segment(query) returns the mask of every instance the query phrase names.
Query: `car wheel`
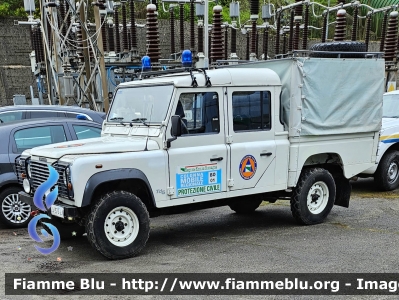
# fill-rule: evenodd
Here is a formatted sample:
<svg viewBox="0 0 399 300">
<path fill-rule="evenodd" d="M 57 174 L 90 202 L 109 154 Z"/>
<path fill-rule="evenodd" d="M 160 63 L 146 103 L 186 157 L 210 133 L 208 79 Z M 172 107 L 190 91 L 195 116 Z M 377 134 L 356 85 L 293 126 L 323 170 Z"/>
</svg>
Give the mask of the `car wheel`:
<svg viewBox="0 0 399 300">
<path fill-rule="evenodd" d="M 331 174 L 327 170 L 320 168 L 311 168 L 303 171 L 295 188 L 291 197 L 291 210 L 294 217 L 300 224 L 311 225 L 323 222 L 330 212 L 334 204 L 336 192 L 336 188 L 334 180 Z"/>
<path fill-rule="evenodd" d="M 31 206 L 22 202 L 19 198 L 18 192 L 22 191 L 22 189 L 18 187 L 10 187 L 3 190 L 0 194 L 1 211 L 0 212 L 0 219 L 7 227 L 12 228 L 22 228 L 27 226 L 31 218 Z"/>
<path fill-rule="evenodd" d="M 376 185 L 380 190 L 384 191 L 388 191 L 396 189 L 399 185 L 399 151 L 387 151 L 382 158 L 377 168 L 376 172 L 374 176 Z"/>
<path fill-rule="evenodd" d="M 110 259 L 120 259 L 132 257 L 138 254 L 145 246 L 149 236 L 150 226 L 149 214 L 143 202 L 134 194 L 124 191 L 115 191 L 105 195 L 96 203 L 92 207 L 88 215 L 86 223 L 86 231 L 88 239 L 92 246 L 103 255 Z"/>
</svg>

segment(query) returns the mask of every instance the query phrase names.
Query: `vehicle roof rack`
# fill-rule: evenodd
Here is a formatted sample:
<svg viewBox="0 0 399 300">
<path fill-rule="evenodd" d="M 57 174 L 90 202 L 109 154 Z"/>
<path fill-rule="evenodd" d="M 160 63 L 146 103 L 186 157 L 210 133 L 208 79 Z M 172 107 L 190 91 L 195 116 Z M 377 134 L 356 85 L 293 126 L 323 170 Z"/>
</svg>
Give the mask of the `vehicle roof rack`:
<svg viewBox="0 0 399 300">
<path fill-rule="evenodd" d="M 200 73 L 203 73 L 205 77 L 205 86 L 207 87 L 211 87 L 212 85 L 210 78 L 207 74 L 205 69 L 199 68 L 175 68 L 173 69 L 162 70 L 156 71 L 148 71 L 141 73 L 141 79 L 145 79 L 153 77 L 166 75 L 171 74 L 175 74 L 180 73 L 189 72 L 192 80 L 192 84 L 190 84 L 194 87 L 198 87 L 198 84 L 195 77 L 192 71 L 196 71 Z"/>
</svg>

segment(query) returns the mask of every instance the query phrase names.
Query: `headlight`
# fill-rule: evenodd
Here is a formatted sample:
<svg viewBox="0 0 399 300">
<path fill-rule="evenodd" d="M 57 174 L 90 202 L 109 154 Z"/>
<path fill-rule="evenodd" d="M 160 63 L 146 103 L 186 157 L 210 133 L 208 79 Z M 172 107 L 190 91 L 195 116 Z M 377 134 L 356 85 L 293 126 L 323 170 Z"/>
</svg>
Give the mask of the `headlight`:
<svg viewBox="0 0 399 300">
<path fill-rule="evenodd" d="M 31 190 L 31 188 L 29 180 L 25 178 L 23 181 L 23 188 L 26 193 L 29 194 Z"/>
<path fill-rule="evenodd" d="M 31 167 L 30 160 L 27 160 L 26 163 L 26 168 L 29 179 L 30 178 L 32 177 Z"/>
<path fill-rule="evenodd" d="M 65 186 L 68 186 L 68 184 L 70 181 L 70 169 L 71 168 L 67 167 L 64 172 L 64 182 Z"/>
</svg>

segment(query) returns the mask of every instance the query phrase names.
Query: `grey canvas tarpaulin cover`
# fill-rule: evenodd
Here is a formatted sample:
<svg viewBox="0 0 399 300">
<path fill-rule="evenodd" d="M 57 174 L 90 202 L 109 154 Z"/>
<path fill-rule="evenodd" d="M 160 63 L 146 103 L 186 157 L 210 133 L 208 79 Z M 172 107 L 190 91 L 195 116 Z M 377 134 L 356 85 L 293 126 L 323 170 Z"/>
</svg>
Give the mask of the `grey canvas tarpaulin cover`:
<svg viewBox="0 0 399 300">
<path fill-rule="evenodd" d="M 285 128 L 292 137 L 297 136 L 343 134 L 363 132 L 374 132 L 380 130 L 382 117 L 382 99 L 384 91 L 384 81 L 385 63 L 383 59 L 350 59 L 328 58 L 314 58 L 303 57 L 265 61 L 247 64 L 236 65 L 233 67 L 258 68 L 269 68 L 278 74 L 282 83 L 282 93 L 281 97 L 283 108 L 283 119 Z"/>
</svg>

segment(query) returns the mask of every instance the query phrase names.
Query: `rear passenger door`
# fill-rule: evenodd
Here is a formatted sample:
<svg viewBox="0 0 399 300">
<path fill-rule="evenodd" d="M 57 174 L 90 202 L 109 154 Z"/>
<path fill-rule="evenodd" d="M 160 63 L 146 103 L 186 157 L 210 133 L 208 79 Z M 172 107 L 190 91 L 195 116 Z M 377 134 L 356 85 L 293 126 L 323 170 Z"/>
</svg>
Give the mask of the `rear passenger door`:
<svg viewBox="0 0 399 300">
<path fill-rule="evenodd" d="M 231 191 L 252 188 L 260 188 L 259 193 L 273 188 L 274 182 L 276 147 L 272 125 L 272 89 L 256 87 L 235 87 L 233 88 L 227 88 L 228 131 L 227 142 L 230 148 L 229 179 L 228 185 Z"/>
</svg>

